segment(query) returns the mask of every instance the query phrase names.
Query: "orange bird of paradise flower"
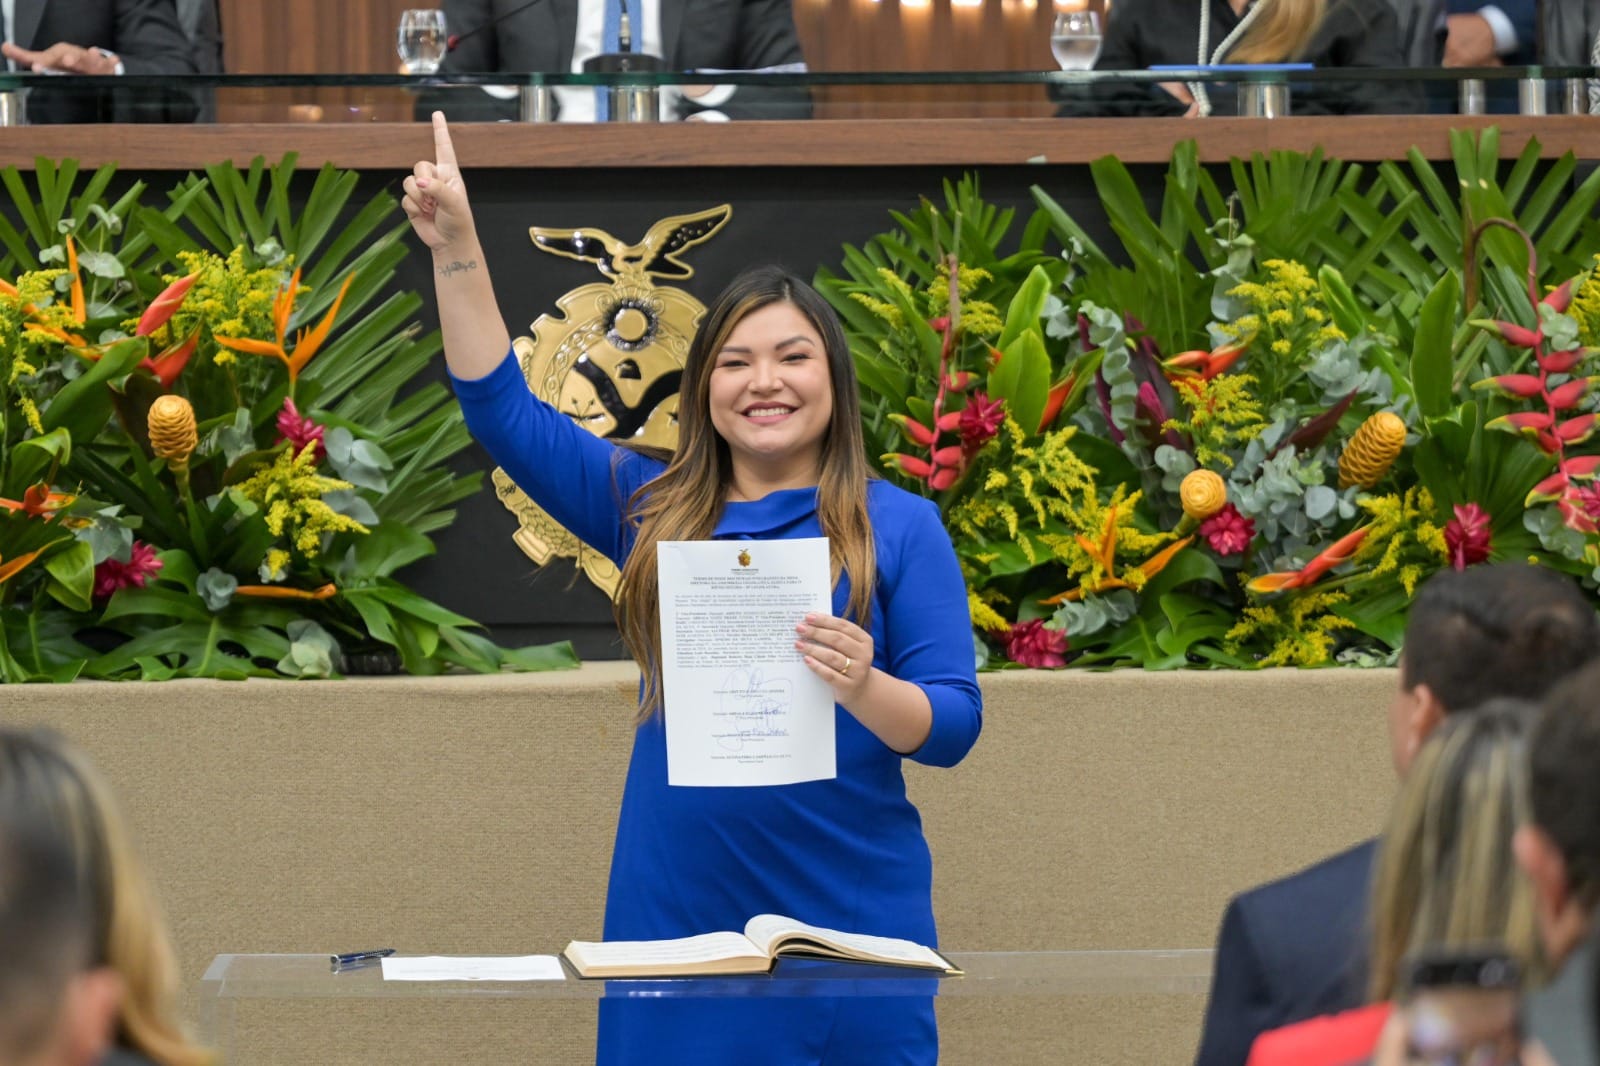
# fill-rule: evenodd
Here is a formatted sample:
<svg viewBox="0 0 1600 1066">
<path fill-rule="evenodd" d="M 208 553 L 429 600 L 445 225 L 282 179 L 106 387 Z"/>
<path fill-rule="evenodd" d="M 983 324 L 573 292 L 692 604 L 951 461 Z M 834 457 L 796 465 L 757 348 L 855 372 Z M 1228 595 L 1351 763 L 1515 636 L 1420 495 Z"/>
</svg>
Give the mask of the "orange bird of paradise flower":
<svg viewBox="0 0 1600 1066">
<path fill-rule="evenodd" d="M 46 548 L 40 548 L 8 560 L 0 560 L 0 584 L 4 583 L 24 569 L 39 557 Z"/>
<path fill-rule="evenodd" d="M 287 331 L 300 281 L 301 271 L 297 269 L 284 289 L 280 291 L 274 302 L 273 314 L 276 342 L 218 336 L 214 339 L 222 346 L 241 353 L 279 358 L 287 367 L 291 384 L 297 381 L 299 374 L 325 343 L 344 298 L 354 278 L 354 273 L 347 276 L 326 315 L 314 328 L 302 329 L 297 337 L 293 353 L 287 351 L 285 345 Z"/>
<path fill-rule="evenodd" d="M 76 495 L 51 491 L 46 483 L 41 482 L 29 487 L 24 493 L 22 501 L 0 498 L 0 508 L 13 513 L 21 511 L 32 517 L 43 517 L 47 519 L 54 516 L 57 512 L 69 505 L 76 499 Z"/>
<path fill-rule="evenodd" d="M 85 292 L 76 254 L 74 241 L 68 236 L 65 243 L 71 281 L 69 297 L 69 310 L 72 321 L 80 325 L 86 322 L 86 307 Z M 59 327 L 42 322 L 35 321 L 24 324 L 26 330 L 44 334 L 77 348 L 88 348 L 88 342 L 81 336 Z M 20 297 L 19 291 L 10 283 L 0 281 L 0 293 L 13 297 Z M 40 309 L 31 303 L 24 303 L 23 312 L 30 316 L 39 316 Z"/>
<path fill-rule="evenodd" d="M 324 600 L 336 595 L 337 589 L 335 584 L 327 583 L 313 590 L 305 590 L 276 585 L 240 585 L 235 590 L 235 595 L 268 599 Z"/>
<path fill-rule="evenodd" d="M 1077 542 L 1102 569 L 1107 576 L 1092 589 L 1086 589 L 1083 585 L 1038 602 L 1044 605 L 1056 605 L 1079 600 L 1088 592 L 1101 592 L 1119 589 L 1133 589 L 1133 585 L 1115 575 L 1116 520 L 1117 507 L 1111 507 L 1099 544 L 1080 534 L 1076 536 Z M 1148 579 L 1161 572 L 1177 554 L 1189 545 L 1194 539 L 1191 534 L 1174 542 L 1134 568 Z"/>
<path fill-rule="evenodd" d="M 1341 538 L 1318 554 L 1303 568 L 1297 571 L 1268 573 L 1252 580 L 1246 586 L 1249 591 L 1255 593 L 1268 593 L 1308 587 L 1317 581 L 1332 568 L 1350 560 L 1370 530 L 1371 526 L 1364 526 Z"/>
</svg>

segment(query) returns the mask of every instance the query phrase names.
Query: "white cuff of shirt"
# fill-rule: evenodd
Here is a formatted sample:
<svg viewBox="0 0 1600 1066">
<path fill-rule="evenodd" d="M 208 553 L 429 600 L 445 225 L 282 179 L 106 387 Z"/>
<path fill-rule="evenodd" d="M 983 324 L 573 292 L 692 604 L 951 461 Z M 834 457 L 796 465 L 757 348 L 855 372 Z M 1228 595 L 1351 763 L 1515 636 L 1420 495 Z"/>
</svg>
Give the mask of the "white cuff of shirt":
<svg viewBox="0 0 1600 1066">
<path fill-rule="evenodd" d="M 111 59 L 115 59 L 116 63 L 113 74 L 118 76 L 126 74 L 126 69 L 124 63 L 118 55 L 98 46 L 91 47 L 91 50 L 104 57 Z"/>
<path fill-rule="evenodd" d="M 728 101 L 735 93 L 737 86 L 729 84 L 722 84 L 708 87 L 706 92 L 697 97 L 686 97 L 689 103 L 700 108 L 716 108 Z"/>
<path fill-rule="evenodd" d="M 1479 8 L 1477 12 L 1489 24 L 1495 43 L 1495 50 L 1498 55 L 1508 55 L 1517 50 L 1519 43 L 1516 31 L 1509 17 L 1496 5 L 1490 4 Z"/>
</svg>

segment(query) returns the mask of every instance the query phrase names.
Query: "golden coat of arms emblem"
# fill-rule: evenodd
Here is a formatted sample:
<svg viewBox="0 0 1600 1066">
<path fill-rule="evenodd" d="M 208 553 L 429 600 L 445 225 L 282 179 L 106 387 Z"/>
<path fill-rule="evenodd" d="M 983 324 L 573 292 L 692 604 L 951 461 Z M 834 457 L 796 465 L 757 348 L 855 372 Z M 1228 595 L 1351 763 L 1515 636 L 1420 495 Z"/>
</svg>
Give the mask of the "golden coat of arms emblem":
<svg viewBox="0 0 1600 1066">
<path fill-rule="evenodd" d="M 684 290 L 656 285 L 656 279 L 678 281 L 691 277 L 694 271 L 677 256 L 712 237 L 732 216 L 730 204 L 705 211 L 661 219 L 634 245 L 594 227 L 563 229 L 534 227 L 529 230 L 535 246 L 546 252 L 594 264 L 609 281 L 580 286 L 557 299 L 559 315 L 543 314 L 531 325 L 532 337 L 519 337 L 512 343 L 531 391 L 597 436 L 675 450 L 679 385 L 689 343 L 706 307 Z M 558 557 L 572 558 L 593 583 L 613 597 L 621 574 L 613 562 L 585 545 L 524 494 L 500 468 L 492 472 L 497 496 L 519 519 L 514 541 L 538 566 Z"/>
</svg>

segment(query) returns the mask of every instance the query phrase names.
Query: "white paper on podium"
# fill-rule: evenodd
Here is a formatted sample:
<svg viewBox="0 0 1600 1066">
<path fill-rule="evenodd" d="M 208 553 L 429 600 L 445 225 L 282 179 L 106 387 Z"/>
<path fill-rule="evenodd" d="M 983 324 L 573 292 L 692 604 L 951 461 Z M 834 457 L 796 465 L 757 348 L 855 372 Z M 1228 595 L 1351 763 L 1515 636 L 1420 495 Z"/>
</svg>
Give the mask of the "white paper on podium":
<svg viewBox="0 0 1600 1066">
<path fill-rule="evenodd" d="M 557 957 L 550 955 L 457 957 L 449 956 L 387 957 L 381 960 L 384 980 L 409 981 L 482 981 L 486 980 L 509 981 L 566 980 L 566 974 Z"/>
<path fill-rule="evenodd" d="M 783 540 L 659 542 L 657 547 L 663 660 L 662 673 L 669 786 L 771 786 L 836 777 L 835 710 L 831 688 L 808 669 L 795 647 L 796 627 L 807 613 L 831 614 L 831 579 L 826 538 Z"/>
</svg>

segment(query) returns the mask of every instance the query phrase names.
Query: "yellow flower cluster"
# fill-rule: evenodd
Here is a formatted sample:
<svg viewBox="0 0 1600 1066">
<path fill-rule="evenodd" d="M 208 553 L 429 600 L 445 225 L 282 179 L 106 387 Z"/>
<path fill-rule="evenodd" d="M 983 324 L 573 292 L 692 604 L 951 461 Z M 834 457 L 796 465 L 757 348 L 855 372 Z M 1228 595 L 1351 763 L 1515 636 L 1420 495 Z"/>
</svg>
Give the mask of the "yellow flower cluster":
<svg viewBox="0 0 1600 1066">
<path fill-rule="evenodd" d="M 5 405 L 16 409 L 33 432 L 42 434 L 44 430 L 36 400 L 30 393 L 26 379 L 36 374 L 62 343 L 54 337 L 24 328 L 28 322 L 47 324 L 69 332 L 81 331 L 82 326 L 74 321 L 70 308 L 65 302 L 58 302 L 54 280 L 67 274 L 65 270 L 51 269 L 25 273 L 17 279 L 15 296 L 0 294 L 0 358 L 5 361 L 0 377 Z"/>
<path fill-rule="evenodd" d="M 174 336 L 185 337 L 202 325 L 212 334 L 233 337 L 274 338 L 273 303 L 287 276 L 288 264 L 251 270 L 244 247 L 238 247 L 225 258 L 212 253 L 179 252 L 184 274 L 195 272 L 198 276 L 183 305 L 173 317 L 171 326 Z M 221 365 L 234 359 L 233 353 L 218 347 L 212 359 Z"/>
<path fill-rule="evenodd" d="M 1595 268 L 1576 289 L 1567 312 L 1578 324 L 1580 344 L 1586 347 L 1600 347 L 1600 254 L 1595 259 Z"/>
<path fill-rule="evenodd" d="M 267 526 L 274 536 L 285 538 L 295 551 L 308 558 L 318 555 L 322 534 L 349 531 L 367 534 L 367 528 L 349 517 L 336 512 L 321 498 L 327 493 L 352 487 L 349 483 L 315 474 L 316 444 L 311 442 L 297 455 L 288 448 L 271 464 L 237 487 L 242 494 L 262 508 Z"/>
<path fill-rule="evenodd" d="M 1236 339 L 1258 335 L 1253 350 L 1266 349 L 1283 358 L 1298 361 L 1316 348 L 1329 341 L 1346 339 L 1342 331 L 1333 324 L 1321 303 L 1318 283 L 1303 264 L 1290 260 L 1270 259 L 1262 263 L 1266 278 L 1259 282 L 1241 282 L 1227 293 L 1244 301 L 1252 309 L 1233 322 L 1222 326 L 1223 331 Z"/>
<path fill-rule="evenodd" d="M 1348 597 L 1342 592 L 1308 590 L 1276 603 L 1245 607 L 1240 620 L 1223 637 L 1231 653 L 1238 654 L 1254 638 L 1261 638 L 1261 643 L 1271 643 L 1272 649 L 1259 663 L 1260 667 L 1289 666 L 1314 666 L 1327 663 L 1331 656 L 1337 631 L 1354 627 L 1353 623 L 1331 612 L 1334 607 L 1347 601 Z"/>
<path fill-rule="evenodd" d="M 969 583 L 968 598 L 969 610 L 974 627 L 990 632 L 1001 632 L 1007 630 L 1010 624 L 990 604 L 1007 602 L 1006 597 L 991 590 L 985 590 L 981 593 L 971 588 Z"/>
<path fill-rule="evenodd" d="M 1015 541 L 1033 564 L 1039 562 L 1034 535 L 1043 531 L 1053 516 L 1079 531 L 1090 532 L 1081 520 L 1081 507 L 1074 499 L 1095 500 L 1095 470 L 1077 457 L 1068 444 L 1077 431 L 1071 426 L 1035 439 L 1032 444 L 1020 426 L 1008 418 L 1000 435 L 986 445 L 975 461 L 989 465 L 982 492 L 971 493 L 952 509 L 947 519 L 950 528 L 967 538 L 981 542 L 998 540 Z M 1025 536 L 1023 519 L 1031 519 Z"/>
<path fill-rule="evenodd" d="M 970 295 L 983 282 L 992 280 L 991 273 L 980 268 L 962 267 L 958 275 L 957 284 L 961 300 L 961 324 L 964 334 L 980 337 L 997 336 L 1003 330 L 1003 322 L 998 310 L 992 303 L 970 299 Z M 949 268 L 947 263 L 940 263 L 937 268 L 935 278 L 926 291 L 932 310 L 930 318 L 949 314 Z"/>
<path fill-rule="evenodd" d="M 1364 496 L 1358 500 L 1358 506 L 1371 516 L 1370 530 L 1356 554 L 1357 561 L 1379 560 L 1362 580 L 1396 574 L 1407 596 L 1413 595 L 1417 584 L 1449 556 L 1442 528 L 1434 523 L 1434 500 L 1425 488 L 1413 486 L 1402 495 Z"/>
<path fill-rule="evenodd" d="M 1267 424 L 1258 401 L 1251 391 L 1257 380 L 1248 374 L 1222 374 L 1208 381 L 1197 376 L 1183 379 L 1177 392 L 1190 413 L 1188 419 L 1172 418 L 1163 423 L 1162 430 L 1175 430 L 1189 435 L 1193 439 L 1195 459 L 1202 467 L 1217 463 L 1230 467 L 1234 464 L 1228 450 L 1241 447 L 1260 434 Z"/>
<path fill-rule="evenodd" d="M 899 307 L 890 302 L 880 300 L 866 293 L 850 293 L 852 299 L 861 304 L 892 327 L 898 329 L 905 325 L 904 317 Z M 908 298 L 912 297 L 914 290 L 890 268 L 879 268 L 878 273 L 882 281 Z"/>
</svg>

